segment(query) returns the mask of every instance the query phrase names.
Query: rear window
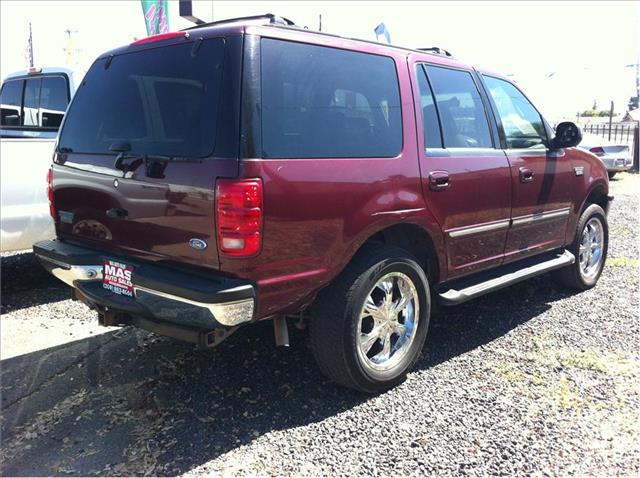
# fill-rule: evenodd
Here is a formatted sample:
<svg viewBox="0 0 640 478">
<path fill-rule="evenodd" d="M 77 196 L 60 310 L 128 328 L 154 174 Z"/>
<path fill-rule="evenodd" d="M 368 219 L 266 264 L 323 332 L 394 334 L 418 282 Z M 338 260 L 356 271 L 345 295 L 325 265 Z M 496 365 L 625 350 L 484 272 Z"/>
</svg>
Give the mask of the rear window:
<svg viewBox="0 0 640 478">
<path fill-rule="evenodd" d="M 21 125 L 22 92 L 24 81 L 22 80 L 7 80 L 2 86 L 0 94 L 0 124 L 3 126 L 17 127 Z"/>
<path fill-rule="evenodd" d="M 271 39 L 263 39 L 261 45 L 262 95 L 262 119 L 263 157 L 270 158 L 392 157 L 399 154 L 402 146 L 402 131 L 399 89 L 394 59 L 388 57 Z"/>
<path fill-rule="evenodd" d="M 4 84 L 0 95 L 1 111 L 1 125 L 7 127 L 54 130 L 58 129 L 63 119 L 68 102 L 68 93 L 67 80 L 62 76 L 38 76 L 31 78 L 16 80 L 9 80 Z"/>
<path fill-rule="evenodd" d="M 109 148 L 114 143 L 128 142 L 133 153 L 194 157 L 207 157 L 214 151 L 218 106 L 220 100 L 224 51 L 224 39 L 210 39 L 203 41 L 197 50 L 192 42 L 114 56 L 110 62 L 107 58 L 97 60 L 87 74 L 71 105 L 59 141 L 60 147 L 83 153 L 110 153 Z"/>
</svg>

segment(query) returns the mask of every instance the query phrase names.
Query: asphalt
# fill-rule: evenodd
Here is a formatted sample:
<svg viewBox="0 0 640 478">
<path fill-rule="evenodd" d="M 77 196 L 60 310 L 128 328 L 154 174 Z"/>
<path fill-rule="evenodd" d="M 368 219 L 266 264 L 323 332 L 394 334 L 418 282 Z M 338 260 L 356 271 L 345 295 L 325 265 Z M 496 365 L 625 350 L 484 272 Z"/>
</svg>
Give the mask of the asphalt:
<svg viewBox="0 0 640 478">
<path fill-rule="evenodd" d="M 291 348 L 275 348 L 270 323 L 243 328 L 215 349 L 197 352 L 189 345 L 130 328 L 99 328 L 93 311 L 69 298 L 69 288 L 46 274 L 29 253 L 2 256 L 1 454 L 0 473 L 4 476 L 21 475 L 279 475 L 385 476 L 390 475 L 635 475 L 640 474 L 640 387 L 639 322 L 640 178 L 626 174 L 611 182 L 615 200 L 610 217 L 611 238 L 609 262 L 597 287 L 581 294 L 565 292 L 546 275 L 445 311 L 433 318 L 423 355 L 404 384 L 375 398 L 337 387 L 322 376 L 313 361 L 305 332 L 291 327 Z"/>
</svg>

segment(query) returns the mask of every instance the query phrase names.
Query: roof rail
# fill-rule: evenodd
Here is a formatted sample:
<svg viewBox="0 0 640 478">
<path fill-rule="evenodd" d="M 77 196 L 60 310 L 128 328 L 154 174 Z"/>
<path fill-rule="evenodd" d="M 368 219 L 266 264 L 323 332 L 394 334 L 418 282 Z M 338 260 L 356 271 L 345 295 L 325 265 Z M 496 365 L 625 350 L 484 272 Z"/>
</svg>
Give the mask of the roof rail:
<svg viewBox="0 0 640 478">
<path fill-rule="evenodd" d="M 250 21 L 264 19 L 268 19 L 270 24 L 279 24 L 289 26 L 293 26 L 296 24 L 294 22 L 287 18 L 275 15 L 270 13 L 266 13 L 266 14 L 242 17 L 233 18 L 200 24 L 195 26 L 184 29 L 185 30 L 189 30 L 197 28 L 219 25 L 227 23 L 239 22 L 244 21 Z"/>
<path fill-rule="evenodd" d="M 417 48 L 417 50 L 429 52 L 448 57 L 453 57 L 453 55 L 448 51 L 442 48 L 438 47 L 428 47 L 424 48 Z"/>
</svg>

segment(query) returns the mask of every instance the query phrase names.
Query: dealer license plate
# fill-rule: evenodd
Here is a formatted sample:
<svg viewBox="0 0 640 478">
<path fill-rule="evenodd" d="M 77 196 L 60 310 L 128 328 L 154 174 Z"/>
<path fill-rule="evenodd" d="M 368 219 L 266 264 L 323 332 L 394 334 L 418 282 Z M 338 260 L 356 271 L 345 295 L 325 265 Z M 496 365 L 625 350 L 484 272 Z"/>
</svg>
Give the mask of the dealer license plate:
<svg viewBox="0 0 640 478">
<path fill-rule="evenodd" d="M 133 267 L 119 262 L 109 260 L 103 263 L 103 288 L 104 288 L 118 295 L 124 295 L 129 297 L 133 297 L 133 286 L 132 281 L 133 271 Z"/>
</svg>

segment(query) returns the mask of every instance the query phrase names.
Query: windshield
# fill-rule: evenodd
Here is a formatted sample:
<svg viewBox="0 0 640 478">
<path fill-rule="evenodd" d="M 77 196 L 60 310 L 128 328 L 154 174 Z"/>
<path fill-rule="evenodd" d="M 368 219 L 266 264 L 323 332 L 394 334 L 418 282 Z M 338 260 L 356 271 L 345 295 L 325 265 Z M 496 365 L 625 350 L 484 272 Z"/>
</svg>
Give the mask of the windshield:
<svg viewBox="0 0 640 478">
<path fill-rule="evenodd" d="M 188 42 L 176 45 L 151 49 L 97 60 L 89 70 L 71 105 L 60 136 L 59 148 L 80 153 L 113 153 L 109 147 L 116 143 L 128 143 L 132 153 L 195 157 L 205 157 L 212 154 L 215 144 L 217 114 L 221 88 L 224 51 L 224 39 L 209 39 L 199 43 Z"/>
</svg>

